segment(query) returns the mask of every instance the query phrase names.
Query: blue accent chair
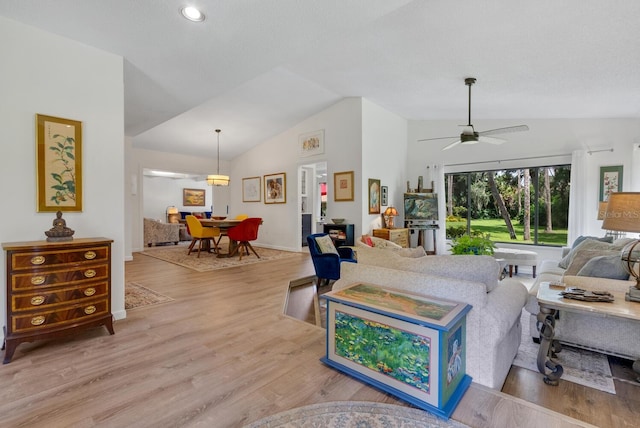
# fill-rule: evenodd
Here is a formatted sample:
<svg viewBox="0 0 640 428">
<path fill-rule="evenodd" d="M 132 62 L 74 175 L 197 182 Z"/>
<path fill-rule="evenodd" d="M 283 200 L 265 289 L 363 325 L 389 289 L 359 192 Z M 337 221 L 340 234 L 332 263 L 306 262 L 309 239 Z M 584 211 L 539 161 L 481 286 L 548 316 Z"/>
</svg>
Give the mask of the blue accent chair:
<svg viewBox="0 0 640 428">
<path fill-rule="evenodd" d="M 336 280 L 340 278 L 340 262 L 346 262 L 357 263 L 353 250 L 347 247 L 337 247 L 338 254 L 330 253 L 322 253 L 318 246 L 315 238 L 327 235 L 326 233 L 312 234 L 307 236 L 307 240 L 308 246 L 316 273 L 318 286 L 328 285 L 331 280 Z"/>
</svg>

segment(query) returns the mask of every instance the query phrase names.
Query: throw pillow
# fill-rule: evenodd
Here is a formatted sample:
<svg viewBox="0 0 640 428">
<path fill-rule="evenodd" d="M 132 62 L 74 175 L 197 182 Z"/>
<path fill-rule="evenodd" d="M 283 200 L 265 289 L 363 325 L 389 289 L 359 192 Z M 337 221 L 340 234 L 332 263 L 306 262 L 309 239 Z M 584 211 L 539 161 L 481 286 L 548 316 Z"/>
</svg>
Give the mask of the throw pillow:
<svg viewBox="0 0 640 428">
<path fill-rule="evenodd" d="M 338 254 L 332 239 L 331 239 L 329 235 L 322 235 L 324 236 L 315 237 L 316 242 L 319 248 L 321 253 L 325 254 L 329 253 Z"/>
<path fill-rule="evenodd" d="M 615 279 L 622 280 L 626 280 L 629 278 L 629 274 L 626 270 L 623 263 L 620 258 L 619 253 L 618 255 L 598 256 L 591 259 L 581 268 L 577 274 L 577 276 L 584 276 Z"/>
<path fill-rule="evenodd" d="M 577 275 L 580 270 L 585 266 L 587 262 L 596 257 L 603 256 L 615 256 L 620 257 L 620 251 L 596 249 L 594 250 L 589 249 L 585 249 L 577 252 L 563 275 Z"/>
<path fill-rule="evenodd" d="M 579 236 L 574 242 L 572 246 L 572 248 L 573 248 L 577 247 L 580 243 L 587 239 L 598 240 L 596 241 L 611 243 L 613 242 L 613 237 L 611 236 L 600 237 L 592 236 Z"/>
<path fill-rule="evenodd" d="M 558 266 L 564 269 L 567 269 L 573 260 L 573 259 L 578 252 L 584 250 L 601 250 L 605 251 L 608 250 L 617 249 L 612 244 L 593 239 L 584 239 L 567 254 L 558 264 Z"/>
<path fill-rule="evenodd" d="M 375 247 L 375 245 L 373 242 L 373 241 L 369 235 L 363 235 L 362 238 L 363 243 L 364 243 L 370 247 Z"/>
</svg>

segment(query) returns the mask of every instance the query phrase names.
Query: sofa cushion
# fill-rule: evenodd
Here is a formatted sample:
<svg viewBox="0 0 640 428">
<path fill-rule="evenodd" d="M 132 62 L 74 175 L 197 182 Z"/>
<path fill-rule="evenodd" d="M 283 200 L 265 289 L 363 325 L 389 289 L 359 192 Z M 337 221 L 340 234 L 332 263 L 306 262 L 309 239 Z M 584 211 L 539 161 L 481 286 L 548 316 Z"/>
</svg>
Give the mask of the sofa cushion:
<svg viewBox="0 0 640 428">
<path fill-rule="evenodd" d="M 564 275 L 577 275 L 580 270 L 592 259 L 596 257 L 603 256 L 615 256 L 620 257 L 620 251 L 604 250 L 598 249 L 592 250 L 584 249 L 586 250 L 577 251 L 574 256 L 571 262 L 565 271 Z"/>
<path fill-rule="evenodd" d="M 559 267 L 567 269 L 578 252 L 586 250 L 615 251 L 620 251 L 628 243 L 629 239 L 619 239 L 612 243 L 605 242 L 594 239 L 584 239 L 569 252 L 558 264 Z M 599 255 L 604 255 L 606 254 L 600 253 Z M 577 273 L 579 269 L 574 272 Z"/>
<path fill-rule="evenodd" d="M 624 264 L 620 258 L 620 254 L 614 254 L 612 255 L 604 255 L 593 257 L 578 271 L 577 276 L 585 276 L 603 278 L 607 278 L 624 280 L 629 278 L 629 274 L 626 270 Z"/>
<path fill-rule="evenodd" d="M 422 246 L 419 246 L 415 248 L 408 248 L 394 249 L 401 257 L 416 258 L 426 256 L 426 252 Z"/>
<path fill-rule="evenodd" d="M 335 247 L 333 241 L 329 235 L 324 235 L 322 236 L 315 237 L 315 240 L 321 253 L 325 254 L 329 253 L 338 254 L 338 252 Z"/>
</svg>

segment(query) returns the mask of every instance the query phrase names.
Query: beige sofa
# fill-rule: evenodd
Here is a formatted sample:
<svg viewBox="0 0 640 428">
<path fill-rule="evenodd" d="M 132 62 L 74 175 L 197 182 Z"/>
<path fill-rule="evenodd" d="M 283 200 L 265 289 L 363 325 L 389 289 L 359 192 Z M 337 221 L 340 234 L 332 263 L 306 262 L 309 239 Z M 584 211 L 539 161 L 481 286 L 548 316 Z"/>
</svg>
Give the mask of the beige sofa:
<svg viewBox="0 0 640 428">
<path fill-rule="evenodd" d="M 618 240 L 611 244 L 601 243 L 581 244 L 573 248 L 573 260 L 570 252 L 564 255 L 564 264 L 559 265 L 559 260 L 544 260 L 539 267 L 537 279 L 530 291 L 525 308 L 531 315 L 529 321 L 529 333 L 534 341 L 539 342 L 537 318 L 539 307 L 536 297 L 540 282 L 558 281 L 568 286 L 578 287 L 589 290 L 625 291 L 636 282 L 627 278 L 620 279 L 586 276 L 583 270 L 586 264 L 580 265 L 584 260 L 588 262 L 597 256 L 600 260 L 610 256 L 613 262 L 628 240 Z M 636 321 L 602 317 L 581 313 L 559 311 L 555 326 L 555 339 L 565 344 L 634 360 L 640 357 L 640 323 Z M 596 268 L 602 275 L 605 270 Z"/>
<path fill-rule="evenodd" d="M 489 256 L 428 256 L 416 258 L 400 256 L 399 252 L 358 247 L 358 264 L 349 263 L 341 265 L 341 277 L 333 286 L 333 290 L 338 290 L 357 282 L 370 283 L 430 296 L 467 303 L 473 307 L 467 316 L 467 350 L 466 369 L 474 382 L 500 390 L 509 371 L 520 344 L 522 327 L 520 323 L 521 313 L 527 297 L 526 287 L 515 279 L 499 280 L 500 267 L 497 261 Z"/>
</svg>

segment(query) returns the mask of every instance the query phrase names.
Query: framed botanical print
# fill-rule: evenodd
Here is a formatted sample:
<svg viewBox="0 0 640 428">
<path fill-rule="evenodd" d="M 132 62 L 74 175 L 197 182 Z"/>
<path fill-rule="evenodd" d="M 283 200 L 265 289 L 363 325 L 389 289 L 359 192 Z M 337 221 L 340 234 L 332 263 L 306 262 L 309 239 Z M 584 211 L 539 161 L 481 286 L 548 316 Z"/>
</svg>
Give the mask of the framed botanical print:
<svg viewBox="0 0 640 428">
<path fill-rule="evenodd" d="M 380 214 L 381 202 L 381 194 L 380 179 L 368 179 L 368 195 L 369 207 L 368 214 Z"/>
<path fill-rule="evenodd" d="M 622 191 L 623 175 L 623 165 L 617 166 L 608 166 L 600 168 L 600 183 L 599 202 L 608 201 L 609 195 L 612 193 Z"/>
<path fill-rule="evenodd" d="M 261 177 L 250 177 L 248 178 L 243 178 L 242 185 L 243 183 L 242 194 L 243 202 L 261 202 Z"/>
<path fill-rule="evenodd" d="M 347 171 L 343 172 L 334 173 L 334 201 L 354 201 L 354 171 Z"/>
<path fill-rule="evenodd" d="M 37 212 L 54 212 L 61 211 L 78 212 L 82 211 L 82 125 L 80 121 L 36 114 L 36 125 L 37 191 Z"/>
<path fill-rule="evenodd" d="M 282 172 L 283 173 L 272 174 L 264 176 L 264 203 L 269 204 L 286 203 L 286 173 Z"/>
<path fill-rule="evenodd" d="M 318 155 L 324 153 L 324 129 L 300 135 L 299 138 L 299 149 L 300 157 L 304 157 Z"/>
</svg>

